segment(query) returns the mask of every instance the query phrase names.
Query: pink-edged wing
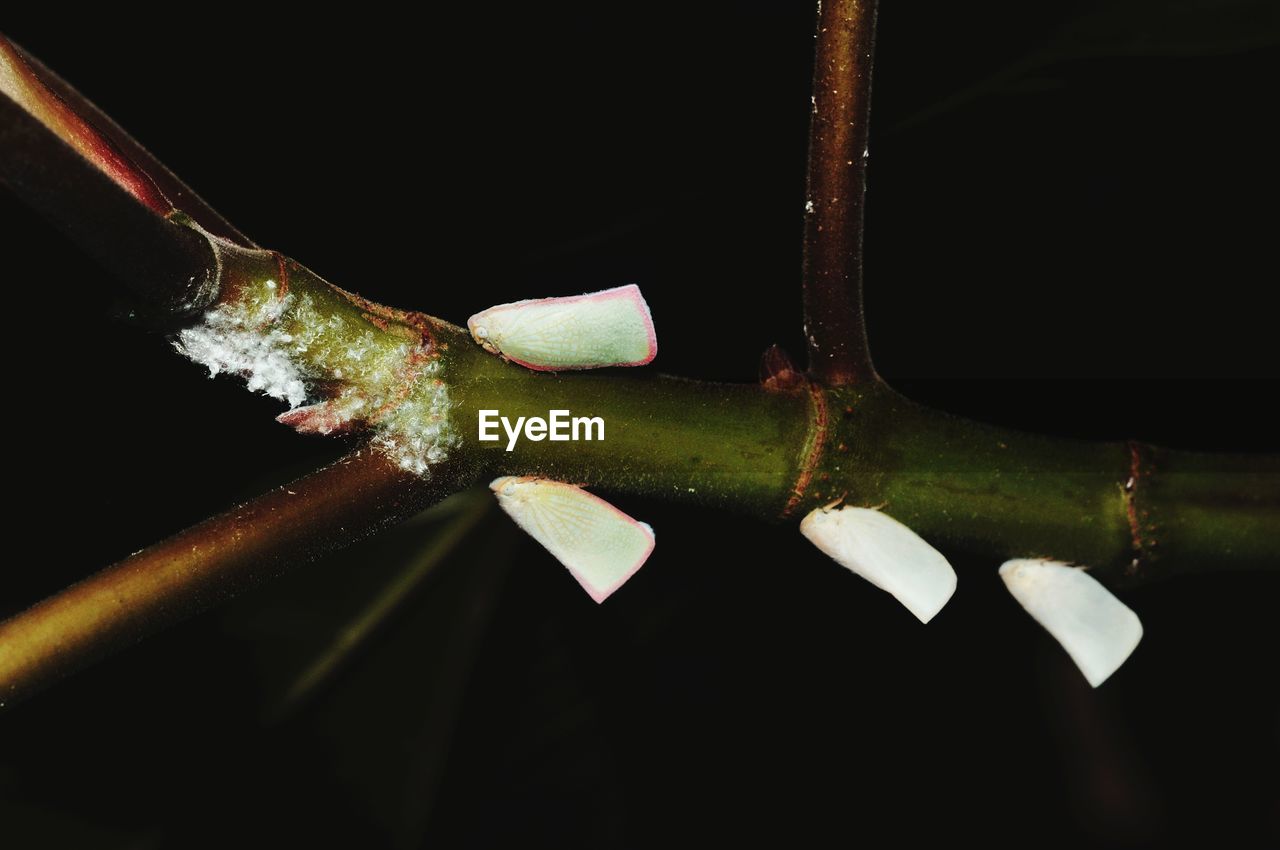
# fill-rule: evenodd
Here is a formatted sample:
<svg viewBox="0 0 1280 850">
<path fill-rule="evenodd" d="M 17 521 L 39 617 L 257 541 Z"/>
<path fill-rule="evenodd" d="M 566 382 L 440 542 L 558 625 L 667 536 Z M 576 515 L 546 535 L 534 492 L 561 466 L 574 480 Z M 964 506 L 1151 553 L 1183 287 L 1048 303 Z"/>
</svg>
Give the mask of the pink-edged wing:
<svg viewBox="0 0 1280 850">
<path fill-rule="evenodd" d="M 545 371 L 575 370 L 617 366 L 638 366 L 652 362 L 657 352 L 656 334 L 649 308 L 636 285 L 628 285 L 585 295 L 527 300 L 495 306 L 469 317 L 468 326 L 475 340 L 489 351 L 531 369 Z"/>
<path fill-rule="evenodd" d="M 509 476 L 496 479 L 490 485 L 503 509 L 525 531 L 562 563 L 597 603 L 602 602 L 630 578 L 646 561 L 656 544 L 652 527 L 632 518 L 604 500 L 574 485 L 542 478 Z"/>
</svg>

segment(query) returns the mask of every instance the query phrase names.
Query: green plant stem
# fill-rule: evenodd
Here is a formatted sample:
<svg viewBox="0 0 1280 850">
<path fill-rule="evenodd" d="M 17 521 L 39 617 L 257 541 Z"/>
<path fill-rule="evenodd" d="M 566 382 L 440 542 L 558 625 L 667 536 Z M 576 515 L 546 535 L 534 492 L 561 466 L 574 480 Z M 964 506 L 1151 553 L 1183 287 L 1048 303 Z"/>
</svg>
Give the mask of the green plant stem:
<svg viewBox="0 0 1280 850">
<path fill-rule="evenodd" d="M 454 416 L 469 441 L 459 450 L 482 462 L 486 475 L 537 474 L 611 490 L 729 509 L 764 519 L 796 519 L 832 500 L 882 509 L 940 547 L 990 554 L 993 570 L 1004 558 L 1044 556 L 1088 566 L 1106 583 L 1123 586 L 1179 573 L 1232 568 L 1280 568 L 1280 457 L 1168 451 L 1135 443 L 1095 442 L 1035 435 L 967 420 L 917 405 L 877 382 L 851 387 L 781 394 L 750 386 L 711 384 L 660 376 L 602 375 L 548 375 L 513 367 L 460 340 L 450 364 L 451 383 L 461 403 Z M 605 442 L 518 442 L 510 453 L 502 443 L 477 443 L 478 410 L 496 407 L 505 417 L 543 416 L 553 407 L 606 420 Z"/>
<path fill-rule="evenodd" d="M 989 554 L 992 571 L 1003 558 L 1041 556 L 1087 565 L 1108 584 L 1129 584 L 1195 570 L 1280 566 L 1276 529 L 1280 527 L 1280 458 L 1171 452 L 1128 443 L 1095 443 L 1020 433 L 932 411 L 904 399 L 876 380 L 834 389 L 813 384 L 778 393 L 759 386 L 714 384 L 625 370 L 583 374 L 545 374 L 507 363 L 478 347 L 463 328 L 418 314 L 383 308 L 346 295 L 299 265 L 267 251 L 241 249 L 212 239 L 223 300 L 259 291 L 287 265 L 291 291 L 319 307 L 308 314 L 329 330 L 328 346 L 367 341 L 390 350 L 402 347 L 409 329 L 426 328 L 453 401 L 449 417 L 460 444 L 426 476 L 409 475 L 370 449 L 158 544 L 0 624 L 0 699 L 12 702 L 86 662 L 217 601 L 235 588 L 360 537 L 488 475 L 543 475 L 600 489 L 727 509 L 762 519 L 794 521 L 830 501 L 881 508 L 941 548 Z M 481 409 L 494 409 L 511 421 L 560 409 L 605 420 L 605 440 L 566 442 L 519 440 L 514 446 L 477 440 Z M 285 314 L 281 322 L 298 323 L 303 315 Z"/>
<path fill-rule="evenodd" d="M 1024 434 L 927 410 L 902 398 L 874 378 L 861 315 L 861 213 L 874 3 L 833 0 L 820 16 L 810 181 L 814 212 L 807 218 L 805 300 L 813 382 L 782 392 L 620 371 L 566 375 L 531 372 L 483 352 L 462 328 L 426 316 L 379 307 L 342 292 L 293 262 L 254 247 L 164 171 L 117 128 L 106 136 L 116 154 L 113 179 L 15 100 L 0 93 L 0 177 L 168 313 L 177 314 L 275 289 L 277 279 L 310 306 L 281 318 L 290 332 L 326 328 L 322 350 L 370 341 L 384 356 L 415 347 L 442 364 L 458 444 L 424 476 L 410 475 L 370 448 L 123 560 L 0 625 L 0 703 L 14 702 L 82 664 L 220 600 L 235 589 L 352 541 L 488 475 L 542 475 L 613 491 L 723 508 L 763 519 L 793 521 L 830 500 L 881 508 L 942 548 L 966 549 L 998 559 L 1041 555 L 1084 565 L 1115 586 L 1198 570 L 1280 566 L 1280 457 L 1177 453 L 1129 443 L 1093 443 Z M 479 410 L 492 408 L 511 420 L 561 409 L 605 419 L 605 440 L 596 442 L 519 441 L 509 453 L 504 442 L 477 441 Z M 182 203 L 168 213 L 146 186 Z M 59 82 L 81 116 L 89 107 Z M 407 399 L 426 385 L 401 386 Z"/>
</svg>

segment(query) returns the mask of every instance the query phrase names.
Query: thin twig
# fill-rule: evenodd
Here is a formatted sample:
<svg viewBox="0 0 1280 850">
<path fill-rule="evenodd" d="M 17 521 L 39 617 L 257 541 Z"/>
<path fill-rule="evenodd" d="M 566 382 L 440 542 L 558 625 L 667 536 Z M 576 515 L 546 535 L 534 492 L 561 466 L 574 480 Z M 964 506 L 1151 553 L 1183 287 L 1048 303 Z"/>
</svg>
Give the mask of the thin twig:
<svg viewBox="0 0 1280 850">
<path fill-rule="evenodd" d="M 433 536 L 429 543 L 412 557 L 400 572 L 342 628 L 320 654 L 295 678 L 278 705 L 268 713 L 271 718 L 281 718 L 306 702 L 340 672 L 351 658 L 379 628 L 393 618 L 429 575 L 434 574 L 438 566 L 449 557 L 489 512 L 495 503 L 488 491 L 480 493 L 465 493 L 454 498 L 464 499 L 464 506 L 458 514 L 432 530 Z"/>
<path fill-rule="evenodd" d="M 870 92 L 877 1 L 873 0 L 827 0 L 819 3 L 808 168 L 803 286 L 806 337 L 808 344 L 810 373 L 822 382 L 835 387 L 876 378 L 866 338 L 862 298 L 863 220 Z"/>
</svg>

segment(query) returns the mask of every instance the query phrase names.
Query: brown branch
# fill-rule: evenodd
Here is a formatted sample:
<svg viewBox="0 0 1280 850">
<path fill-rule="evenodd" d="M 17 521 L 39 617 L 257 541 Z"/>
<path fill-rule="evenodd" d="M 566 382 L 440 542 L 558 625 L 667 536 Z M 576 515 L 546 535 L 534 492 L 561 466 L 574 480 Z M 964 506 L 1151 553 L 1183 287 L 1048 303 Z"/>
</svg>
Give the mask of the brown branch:
<svg viewBox="0 0 1280 850">
<path fill-rule="evenodd" d="M 218 267 L 206 233 L 246 249 L 255 246 L 139 144 L 84 97 L 39 62 L 0 34 L 0 173 L 0 182 L 79 243 L 86 251 L 144 299 L 149 312 L 178 317 L 190 316 L 208 306 L 218 294 Z"/>
<path fill-rule="evenodd" d="M 156 309 L 180 316 L 206 307 L 217 293 L 216 262 L 211 242 L 191 227 L 182 226 L 158 213 L 2 91 L 0 95 L 0 183 L 67 234 L 98 262 Z"/>
<path fill-rule="evenodd" d="M 862 269 L 863 225 L 870 92 L 877 0 L 827 0 L 819 2 L 808 169 L 803 284 L 805 325 L 811 375 L 832 387 L 876 378 L 867 343 L 862 302 Z"/>
<path fill-rule="evenodd" d="M 429 480 L 403 471 L 377 452 L 365 448 L 325 468 L 199 524 L 115 564 L 0 624 L 0 706 L 14 703 L 92 661 L 131 644 L 149 634 L 215 604 L 237 590 L 353 542 L 418 511 L 458 489 L 466 481 L 462 465 L 446 463 L 433 470 Z"/>
<path fill-rule="evenodd" d="M 80 93 L 32 56 L 0 34 L 0 93 L 6 95 L 143 204 L 159 215 L 166 216 L 175 211 L 181 212 L 206 231 L 244 247 L 256 246 L 219 214 L 140 144 Z"/>
</svg>

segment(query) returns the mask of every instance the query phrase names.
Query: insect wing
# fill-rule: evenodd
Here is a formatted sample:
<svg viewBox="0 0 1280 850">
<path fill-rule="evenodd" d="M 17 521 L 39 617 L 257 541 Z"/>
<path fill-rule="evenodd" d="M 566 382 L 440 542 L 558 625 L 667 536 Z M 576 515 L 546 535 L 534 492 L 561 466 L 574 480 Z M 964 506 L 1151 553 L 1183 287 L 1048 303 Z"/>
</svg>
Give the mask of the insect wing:
<svg viewBox="0 0 1280 850">
<path fill-rule="evenodd" d="M 843 505 L 839 510 L 815 509 L 801 522 L 801 532 L 822 551 L 840 564 L 893 596 L 924 623 L 929 622 L 951 598 L 957 583 L 955 572 L 945 557 L 902 523 L 877 510 Z"/>
<path fill-rule="evenodd" d="M 501 506 L 523 530 L 536 540 L 563 564 L 596 602 L 602 602 L 623 584 L 645 563 L 655 545 L 655 535 L 648 525 L 632 518 L 604 500 L 576 486 L 546 479 L 503 477 L 490 484 Z"/>
<path fill-rule="evenodd" d="M 531 369 L 550 371 L 645 365 L 653 360 L 657 352 L 656 334 L 649 309 L 637 286 L 629 285 L 584 295 L 530 300 L 494 306 L 470 317 L 468 326 L 477 342 L 490 350 Z"/>
<path fill-rule="evenodd" d="M 998 570 L 1007 588 L 1020 605 L 1062 645 L 1092 686 L 1097 687 L 1119 668 L 1134 650 L 1142 637 L 1143 630 L 1139 617 L 1084 569 L 1059 562 L 1041 559 L 1016 559 L 1004 563 Z"/>
</svg>

